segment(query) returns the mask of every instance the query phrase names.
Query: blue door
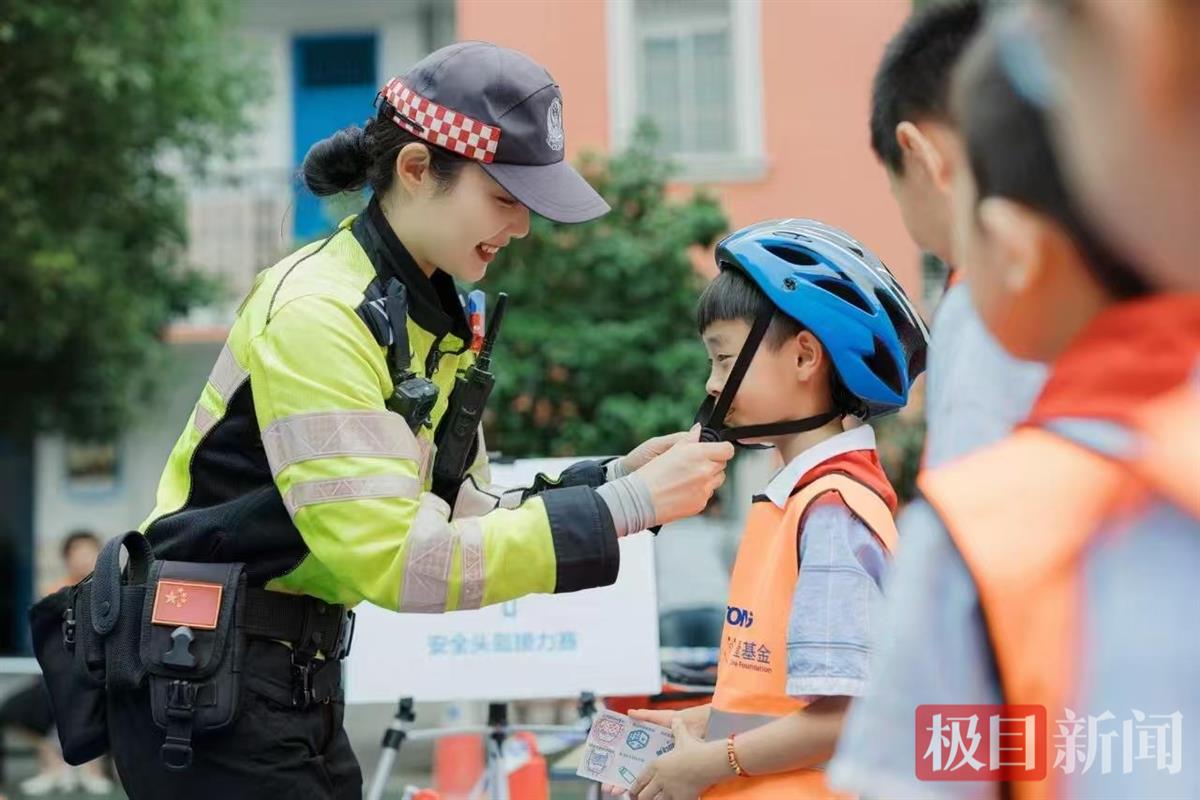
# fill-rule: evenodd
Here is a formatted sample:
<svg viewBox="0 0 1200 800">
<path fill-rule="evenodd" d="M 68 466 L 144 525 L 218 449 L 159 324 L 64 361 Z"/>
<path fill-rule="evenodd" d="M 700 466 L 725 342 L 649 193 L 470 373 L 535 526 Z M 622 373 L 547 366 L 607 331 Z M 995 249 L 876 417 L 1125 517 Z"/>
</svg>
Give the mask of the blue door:
<svg viewBox="0 0 1200 800">
<path fill-rule="evenodd" d="M 297 170 L 310 146 L 348 124 L 362 125 L 373 113 L 372 103 L 379 88 L 376 66 L 376 35 L 370 33 L 297 37 L 293 42 L 294 85 L 294 156 Z M 327 218 L 322 203 L 299 180 L 296 192 L 294 233 L 298 240 L 310 240 L 326 234 L 337 222 Z"/>
</svg>

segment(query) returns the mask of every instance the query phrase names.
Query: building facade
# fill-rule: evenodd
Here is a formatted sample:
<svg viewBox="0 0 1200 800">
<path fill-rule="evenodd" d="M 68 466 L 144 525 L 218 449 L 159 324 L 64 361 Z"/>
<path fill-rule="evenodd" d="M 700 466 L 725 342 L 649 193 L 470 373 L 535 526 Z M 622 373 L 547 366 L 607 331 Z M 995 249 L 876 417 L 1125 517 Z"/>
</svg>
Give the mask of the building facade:
<svg viewBox="0 0 1200 800">
<path fill-rule="evenodd" d="M 239 30 L 246 47 L 261 54 L 270 92 L 251 112 L 255 127 L 234 163 L 215 165 L 211 178 L 188 188 L 189 260 L 222 279 L 228 289 L 226 302 L 196 312 L 166 332 L 173 358 L 160 401 L 117 442 L 100 450 L 46 436 L 35 444 L 33 474 L 33 545 L 38 583 L 58 577 L 58 540 L 72 529 L 86 527 L 108 535 L 136 526 L 152 506 L 158 475 L 221 346 L 234 309 L 258 271 L 333 225 L 338 212 L 300 190 L 295 173 L 309 145 L 340 127 L 365 121 L 377 88 L 431 50 L 455 40 L 484 39 L 521 49 L 548 67 L 563 87 L 570 158 L 587 149 L 614 151 L 626 145 L 638 120 L 648 118 L 660 132 L 660 149 L 677 163 L 680 193 L 702 184 L 718 193 L 735 227 L 773 216 L 811 216 L 847 228 L 879 253 L 911 291 L 919 291 L 919 261 L 888 193 L 886 178 L 869 149 L 867 126 L 870 80 L 885 42 L 911 10 L 905 0 L 345 0 L 247 0 Z"/>
</svg>

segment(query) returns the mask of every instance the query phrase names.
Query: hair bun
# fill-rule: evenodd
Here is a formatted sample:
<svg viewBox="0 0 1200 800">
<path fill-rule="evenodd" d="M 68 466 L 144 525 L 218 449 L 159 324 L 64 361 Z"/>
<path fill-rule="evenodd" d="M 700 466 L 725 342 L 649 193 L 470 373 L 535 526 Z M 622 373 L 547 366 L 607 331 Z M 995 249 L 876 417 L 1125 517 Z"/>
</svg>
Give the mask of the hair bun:
<svg viewBox="0 0 1200 800">
<path fill-rule="evenodd" d="M 305 156 L 301 169 L 305 185 L 318 197 L 359 190 L 365 186 L 371 161 L 364 130 L 357 126 L 351 126 L 336 132 L 332 135 L 313 144 Z"/>
</svg>

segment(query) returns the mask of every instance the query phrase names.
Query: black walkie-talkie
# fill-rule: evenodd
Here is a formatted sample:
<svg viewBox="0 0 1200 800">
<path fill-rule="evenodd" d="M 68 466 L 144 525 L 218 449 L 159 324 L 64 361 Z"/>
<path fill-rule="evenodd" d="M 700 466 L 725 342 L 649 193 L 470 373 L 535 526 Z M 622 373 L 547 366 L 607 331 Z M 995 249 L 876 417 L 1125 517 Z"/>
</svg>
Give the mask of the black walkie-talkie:
<svg viewBox="0 0 1200 800">
<path fill-rule="evenodd" d="M 437 450 L 433 470 L 434 491 L 452 506 L 459 486 L 465 476 L 475 443 L 475 438 L 488 399 L 495 383 L 495 377 L 490 368 L 491 355 L 503 318 L 507 301 L 507 293 L 500 293 L 480 350 L 474 363 L 457 378 L 449 400 L 449 406 L 436 435 Z"/>
</svg>

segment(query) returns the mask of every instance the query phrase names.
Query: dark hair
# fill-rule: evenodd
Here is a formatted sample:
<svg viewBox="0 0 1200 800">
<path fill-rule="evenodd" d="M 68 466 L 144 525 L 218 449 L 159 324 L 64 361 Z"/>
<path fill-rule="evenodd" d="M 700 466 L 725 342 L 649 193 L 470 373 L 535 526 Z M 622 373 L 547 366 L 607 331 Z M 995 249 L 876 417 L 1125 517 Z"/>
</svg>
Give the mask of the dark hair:
<svg viewBox="0 0 1200 800">
<path fill-rule="evenodd" d="M 468 161 L 465 157 L 426 142 L 395 122 L 396 111 L 386 101 L 380 100 L 379 113 L 364 126 L 349 126 L 312 145 L 305 156 L 301 170 L 305 184 L 317 197 L 356 191 L 368 185 L 376 195 L 383 195 L 393 184 L 395 173 L 395 161 L 401 149 L 411 143 L 425 144 L 430 152 L 430 170 L 437 184 L 444 190 L 450 188 Z"/>
<path fill-rule="evenodd" d="M 773 309 L 774 305 L 764 292 L 737 268 L 725 268 L 708 284 L 702 293 L 697 306 L 697 328 L 702 335 L 714 322 L 740 320 L 751 326 L 762 312 Z M 785 314 L 775 314 L 764 340 L 772 349 L 777 349 L 804 330 L 803 326 Z"/>
<path fill-rule="evenodd" d="M 977 191 L 977 202 L 988 197 L 1008 198 L 1048 217 L 1063 228 L 1077 246 L 1094 277 L 1113 298 L 1123 299 L 1146 294 L 1150 287 L 1125 261 L 1116 255 L 1084 219 L 1067 188 L 1055 154 L 1046 117 L 1040 109 L 1017 91 L 1005 70 L 994 34 L 988 31 L 969 49 L 954 79 L 953 110 L 964 137 L 967 159 Z"/>
<path fill-rule="evenodd" d="M 101 540 L 96 534 L 90 531 L 81 529 L 72 532 L 65 537 L 61 544 L 61 556 L 63 560 L 67 559 L 72 549 L 78 544 L 84 542 L 88 542 L 94 544 L 98 549 L 101 545 Z"/>
<path fill-rule="evenodd" d="M 763 311 L 776 308 L 769 297 L 738 268 L 724 268 L 705 288 L 698 302 L 696 319 L 698 330 L 701 336 L 714 322 L 740 320 L 751 326 Z M 831 361 L 831 395 L 834 408 L 841 413 L 865 417 L 867 405 L 850 393 Z M 807 329 L 792 317 L 783 313 L 776 313 L 763 340 L 773 351 L 779 349 L 784 343 Z"/>
<path fill-rule="evenodd" d="M 951 3 L 940 3 L 911 16 L 888 44 L 873 81 L 870 127 L 871 145 L 879 159 L 895 174 L 903 174 L 903 156 L 894 131 L 901 122 L 922 119 L 949 121 L 949 98 L 952 69 L 981 25 L 983 10 L 980 0 L 959 0 Z"/>
</svg>

